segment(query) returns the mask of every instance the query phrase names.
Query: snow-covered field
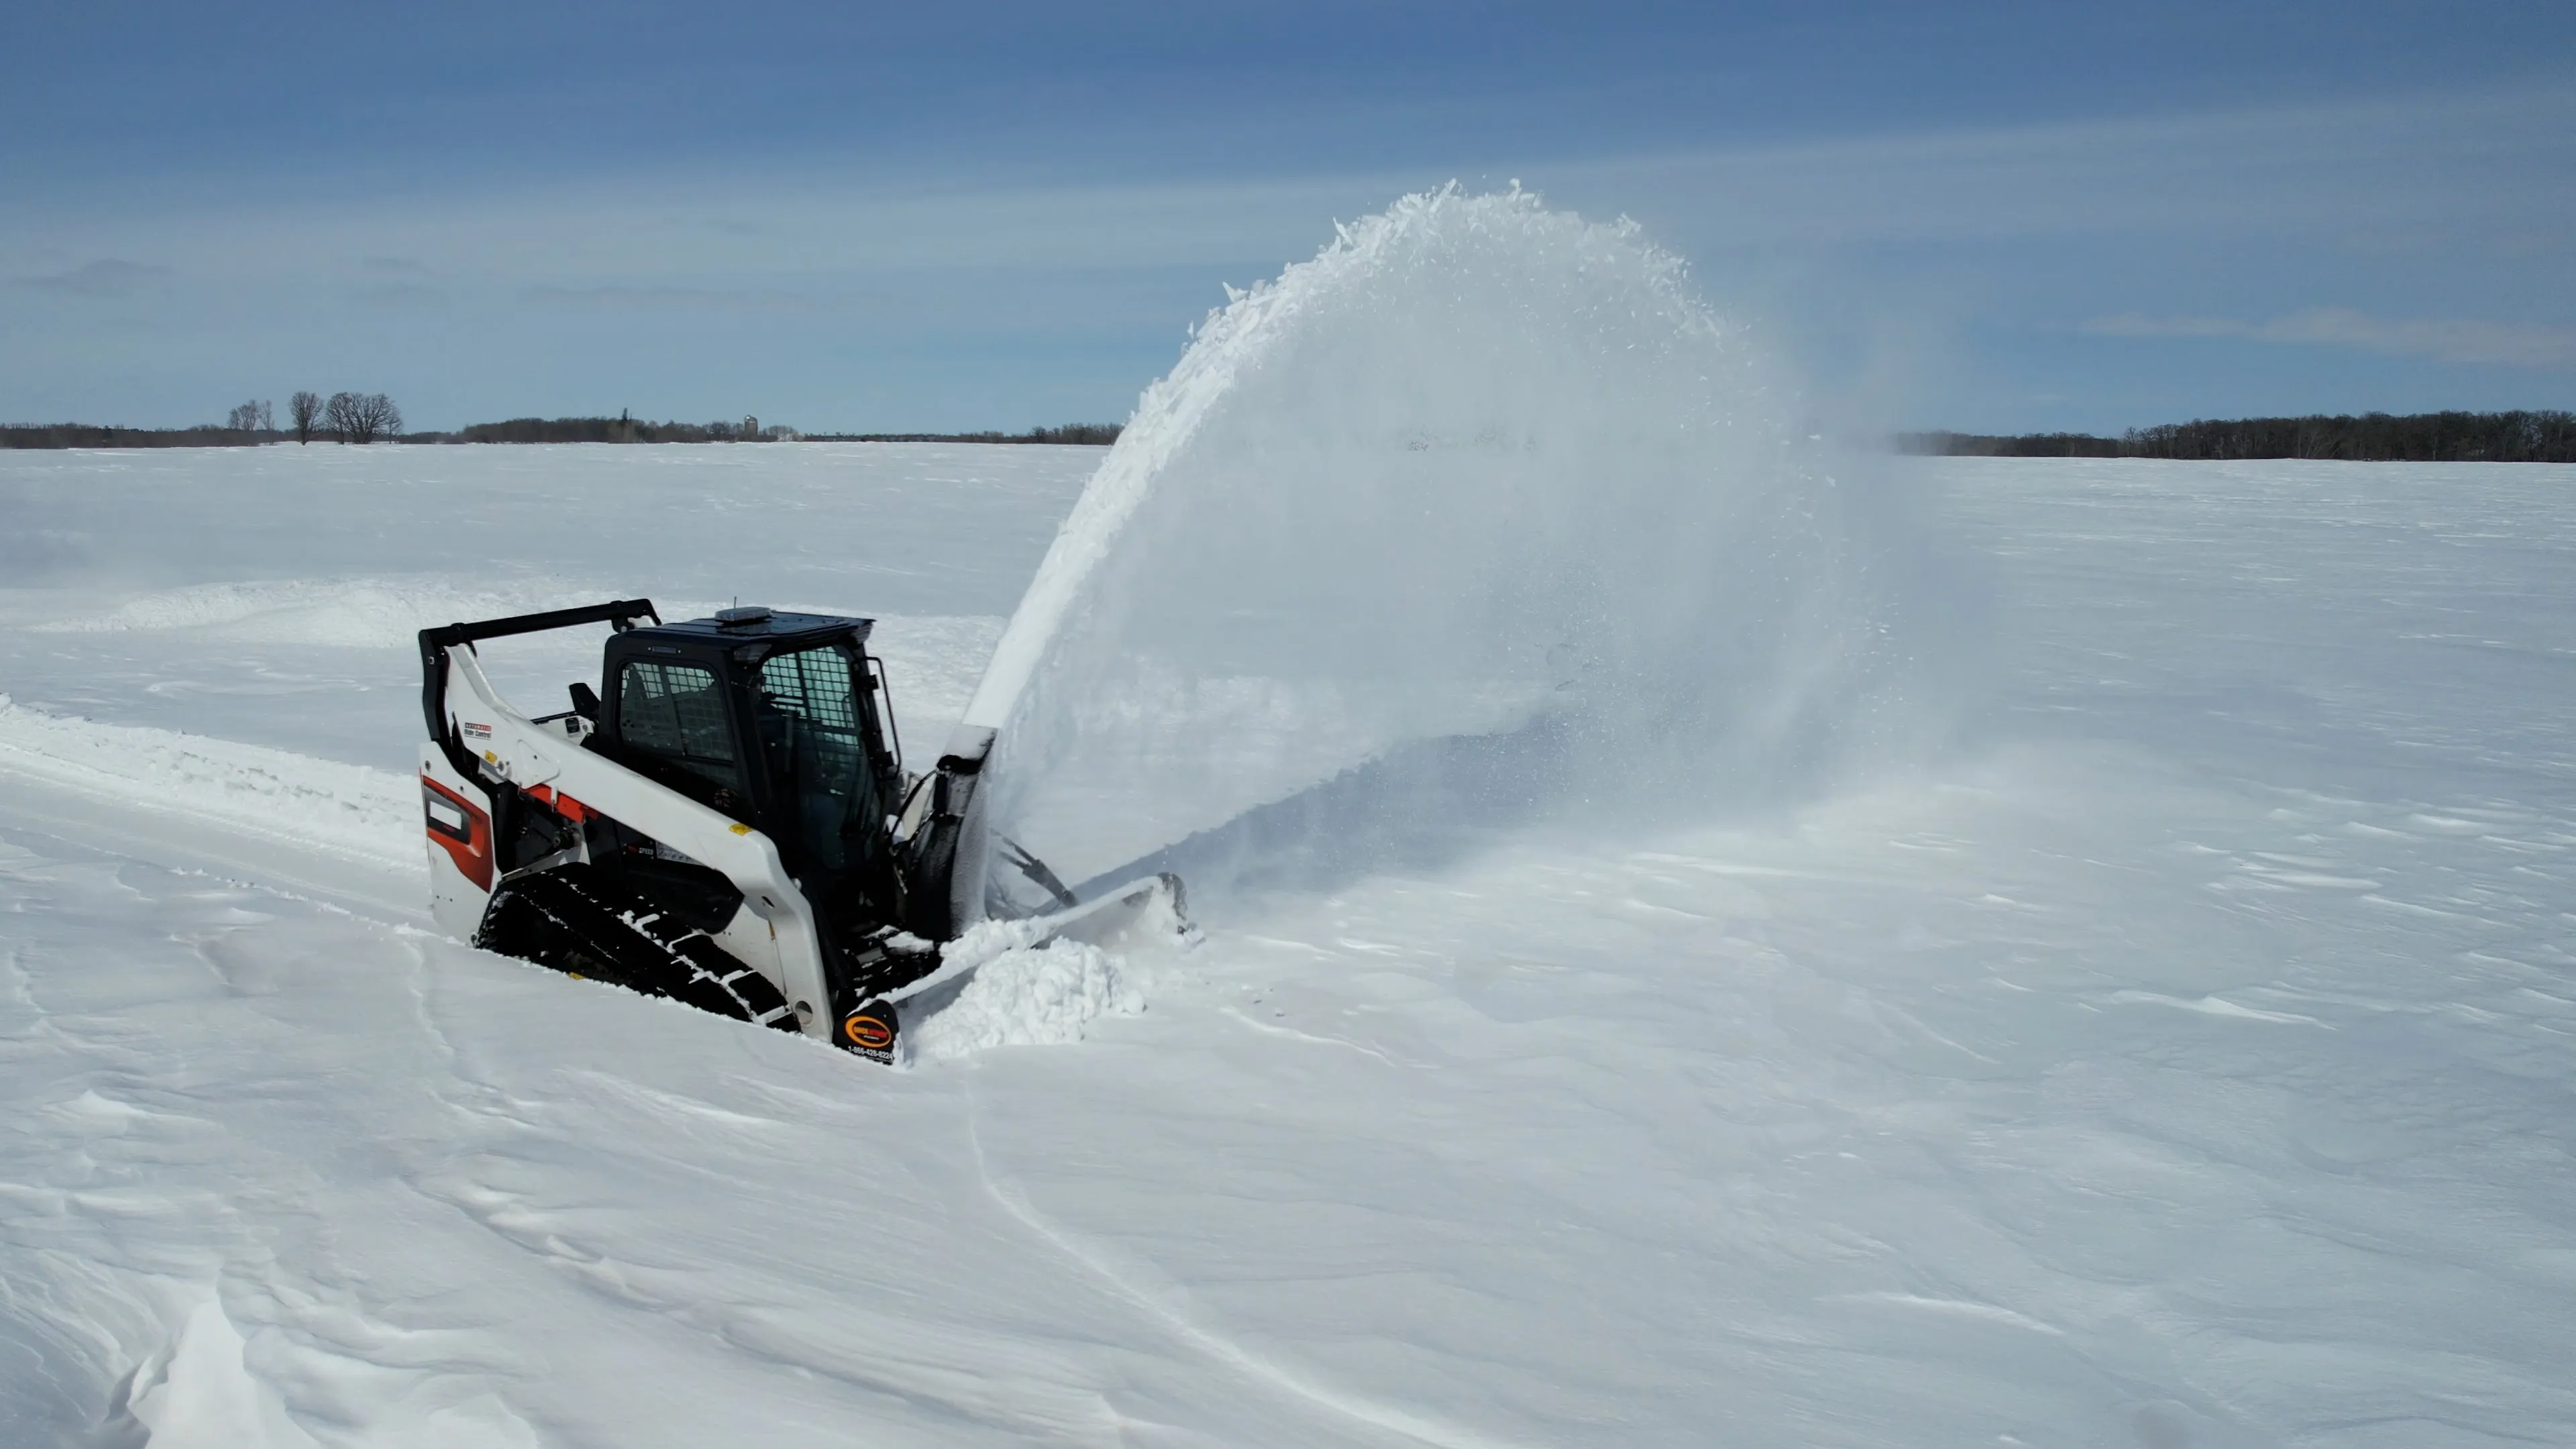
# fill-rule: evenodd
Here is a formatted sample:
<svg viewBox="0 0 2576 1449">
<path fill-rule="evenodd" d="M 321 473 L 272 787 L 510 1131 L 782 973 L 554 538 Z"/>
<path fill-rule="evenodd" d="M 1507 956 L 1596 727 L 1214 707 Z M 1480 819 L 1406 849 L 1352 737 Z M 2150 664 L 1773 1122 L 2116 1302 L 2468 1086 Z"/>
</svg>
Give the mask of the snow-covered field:
<svg viewBox="0 0 2576 1449">
<path fill-rule="evenodd" d="M 215 1445 L 1136 1444 L 2429 1446 L 2576 1442 L 2576 469 L 1967 461 L 1909 464 L 1897 481 L 1987 581 L 1982 708 L 1939 760 L 1698 822 L 1508 824 L 1200 901 L 1203 947 L 1117 963 L 1117 982 L 1028 961 L 902 1072 L 477 953 L 426 931 L 411 785 L 419 623 L 640 591 L 683 607 L 743 596 L 877 613 L 913 749 L 953 718 L 1096 452 L 811 445 L 0 455 L 0 987 L 0 1443 Z M 496 659 L 523 694 L 596 669 L 589 639 Z"/>
</svg>

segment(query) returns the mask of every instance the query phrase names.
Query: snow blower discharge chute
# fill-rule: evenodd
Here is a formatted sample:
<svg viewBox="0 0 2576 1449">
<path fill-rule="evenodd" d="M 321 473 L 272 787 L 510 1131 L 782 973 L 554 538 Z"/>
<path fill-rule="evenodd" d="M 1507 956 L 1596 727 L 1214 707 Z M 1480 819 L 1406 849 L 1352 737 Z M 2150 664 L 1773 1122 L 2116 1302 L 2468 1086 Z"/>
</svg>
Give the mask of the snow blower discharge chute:
<svg viewBox="0 0 2576 1449">
<path fill-rule="evenodd" d="M 1179 880 L 1155 875 L 1081 902 L 1036 858 L 987 829 L 980 790 L 996 733 L 963 725 L 928 772 L 904 771 L 883 663 L 866 651 L 872 620 L 735 607 L 705 619 L 665 625 L 648 599 L 422 629 L 423 707 L 430 738 L 420 753 L 433 912 L 443 929 L 486 949 L 834 1044 L 882 1063 L 894 1060 L 901 1002 L 950 981 L 939 947 L 990 915 L 1033 916 L 1041 940 L 1061 936 L 1105 942 L 1155 914 L 1186 930 Z M 476 641 L 608 623 L 601 691 L 575 681 L 568 711 L 529 718 L 502 700 L 480 667 Z M 1039 913 L 1019 908 L 986 868 L 996 854 L 1052 902 Z"/>
</svg>

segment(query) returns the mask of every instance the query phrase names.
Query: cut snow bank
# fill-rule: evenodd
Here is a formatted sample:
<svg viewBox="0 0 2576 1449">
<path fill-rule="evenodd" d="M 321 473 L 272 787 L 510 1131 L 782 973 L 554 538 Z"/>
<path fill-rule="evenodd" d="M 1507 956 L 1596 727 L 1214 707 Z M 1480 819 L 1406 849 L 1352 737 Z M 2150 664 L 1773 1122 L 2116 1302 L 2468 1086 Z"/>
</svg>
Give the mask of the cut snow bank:
<svg viewBox="0 0 2576 1449">
<path fill-rule="evenodd" d="M 942 969 L 962 967 L 973 971 L 957 994 L 908 1029 L 912 1056 L 921 1061 L 952 1061 L 997 1046 L 1058 1044 L 1081 1040 L 1087 1023 L 1104 1014 L 1134 1015 L 1144 1010 L 1143 994 L 1127 982 L 1119 959 L 1091 944 L 1065 939 L 1037 944 L 1044 927 L 1027 920 L 987 920 L 944 948 Z"/>
<path fill-rule="evenodd" d="M 420 628 L 461 620 L 491 618 L 591 602 L 605 595 L 559 578 L 531 578 L 505 589 L 464 590 L 441 578 L 389 577 L 322 581 L 294 580 L 232 582 L 186 587 L 144 594 L 103 612 L 33 625 L 33 633 L 84 633 L 201 629 L 227 641 L 358 647 L 411 647 Z"/>
<path fill-rule="evenodd" d="M 1785 401 L 1758 355 L 1692 295 L 1677 259 L 1643 242 L 1634 224 L 1594 225 L 1518 191 L 1470 197 L 1455 188 L 1405 199 L 1208 317 L 1172 374 L 1152 386 L 1061 530 L 1004 635 L 965 718 L 1003 730 L 995 806 L 1001 827 L 1076 880 L 1423 742 L 1564 722 L 1547 778 L 1516 785 L 1602 803 L 1779 794 L 1892 731 L 1898 677 L 1929 635 L 1897 632 L 1931 617 L 1909 598 L 1903 520 L 1865 479 L 1835 473 L 1781 423 Z"/>
<path fill-rule="evenodd" d="M 197 817 L 236 831 L 412 870 L 422 861 L 418 786 L 404 775 L 261 747 L 149 728 L 103 724 L 30 710 L 0 694 L 0 771 L 30 776 L 148 810 Z"/>
</svg>

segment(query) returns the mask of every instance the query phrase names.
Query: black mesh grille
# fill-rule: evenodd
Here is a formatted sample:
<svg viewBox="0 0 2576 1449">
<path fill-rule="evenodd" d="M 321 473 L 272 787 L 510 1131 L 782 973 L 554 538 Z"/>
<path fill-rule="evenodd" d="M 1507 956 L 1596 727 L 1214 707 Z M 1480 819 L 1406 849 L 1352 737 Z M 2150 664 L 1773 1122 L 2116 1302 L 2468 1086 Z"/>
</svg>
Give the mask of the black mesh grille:
<svg viewBox="0 0 2576 1449">
<path fill-rule="evenodd" d="M 737 761 L 719 683 L 711 671 L 689 665 L 630 660 L 621 671 L 619 710 L 621 740 L 627 748 L 651 752 L 727 788 L 740 788 Z"/>
<path fill-rule="evenodd" d="M 882 823 L 862 725 L 852 659 L 836 648 L 818 648 L 772 657 L 760 668 L 757 718 L 773 781 L 781 783 L 796 815 L 797 831 L 813 859 L 826 868 L 839 869 L 863 857 Z"/>
</svg>

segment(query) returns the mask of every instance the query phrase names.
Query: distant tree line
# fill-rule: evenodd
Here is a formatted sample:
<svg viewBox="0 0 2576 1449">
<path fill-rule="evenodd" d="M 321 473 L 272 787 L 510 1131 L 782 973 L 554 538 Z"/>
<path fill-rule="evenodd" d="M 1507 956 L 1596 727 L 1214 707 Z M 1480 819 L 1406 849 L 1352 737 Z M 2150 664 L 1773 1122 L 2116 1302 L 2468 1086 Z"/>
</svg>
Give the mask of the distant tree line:
<svg viewBox="0 0 2576 1449">
<path fill-rule="evenodd" d="M 1900 434 L 1895 441 L 1901 452 L 1942 456 L 2083 457 L 2195 460 L 2315 459 L 2348 461 L 2497 462 L 2576 462 L 2576 414 L 2565 411 L 2513 411 L 2494 413 L 2447 412 L 2399 416 L 2381 414 L 2206 420 L 2129 430 L 2118 439 L 2071 433 L 2001 436 L 1935 432 Z"/>
<path fill-rule="evenodd" d="M 2015 435 L 1982 435 L 1932 431 L 1897 434 L 1894 441 L 1897 451 L 1908 454 L 1936 456 L 2079 457 L 2121 457 L 2121 440 L 2074 433 Z"/>
<path fill-rule="evenodd" d="M 404 432 L 400 409 L 383 394 L 337 393 L 328 398 L 300 391 L 290 398 L 287 428 L 277 429 L 270 403 L 256 400 L 233 408 L 224 425 L 207 424 L 185 429 L 139 429 L 66 424 L 0 426 L 0 448 L 82 448 L 243 446 L 282 441 L 399 442 L 417 444 L 472 443 L 707 443 L 753 441 L 830 441 L 1080 445 L 1103 446 L 1115 442 L 1122 429 L 1117 424 L 1078 424 L 1033 428 L 1026 432 L 805 434 L 784 426 L 762 426 L 756 417 L 705 423 L 655 422 L 630 417 L 519 418 L 471 425 L 451 432 Z"/>
<path fill-rule="evenodd" d="M 981 444 L 1031 444 L 1105 446 L 1115 442 L 1123 431 L 1119 424 L 1069 424 L 1057 427 L 1036 427 L 1024 433 L 1012 434 L 993 431 L 954 434 L 912 433 L 806 434 L 807 441 L 976 443 Z"/>
<path fill-rule="evenodd" d="M 657 423 L 621 414 L 619 418 L 579 417 L 548 419 L 529 417 L 469 425 L 450 434 L 416 435 L 408 440 L 471 443 L 697 443 L 798 440 L 804 435 L 784 426 L 763 427 L 756 417 L 748 416 L 737 422 L 722 420 L 701 424 L 666 421 Z"/>
<path fill-rule="evenodd" d="M 407 442 L 684 444 L 759 441 L 909 442 L 1106 445 L 1115 441 L 1121 430 L 1116 424 L 1071 424 L 1058 427 L 1040 427 L 1016 434 L 996 431 L 956 434 L 914 433 L 805 433 L 783 426 L 762 426 L 756 417 L 746 417 L 738 423 L 722 420 L 702 424 L 673 421 L 655 422 L 623 415 L 545 419 L 530 417 L 470 425 L 450 433 L 414 433 L 400 439 Z"/>
<path fill-rule="evenodd" d="M 399 409 L 385 394 L 336 393 L 327 399 L 308 391 L 299 391 L 290 398 L 288 430 L 278 429 L 271 401 L 255 399 L 231 407 L 223 424 L 203 424 L 181 429 L 144 429 L 76 424 L 21 424 L 0 426 L 0 448 L 80 448 L 250 446 L 291 438 L 305 444 L 319 437 L 360 444 L 400 438 L 403 424 Z"/>
<path fill-rule="evenodd" d="M 249 446 L 278 440 L 274 432 L 256 432 L 208 424 L 182 429 L 144 429 L 64 423 L 0 425 L 0 448 L 23 449 L 200 447 Z"/>
</svg>

